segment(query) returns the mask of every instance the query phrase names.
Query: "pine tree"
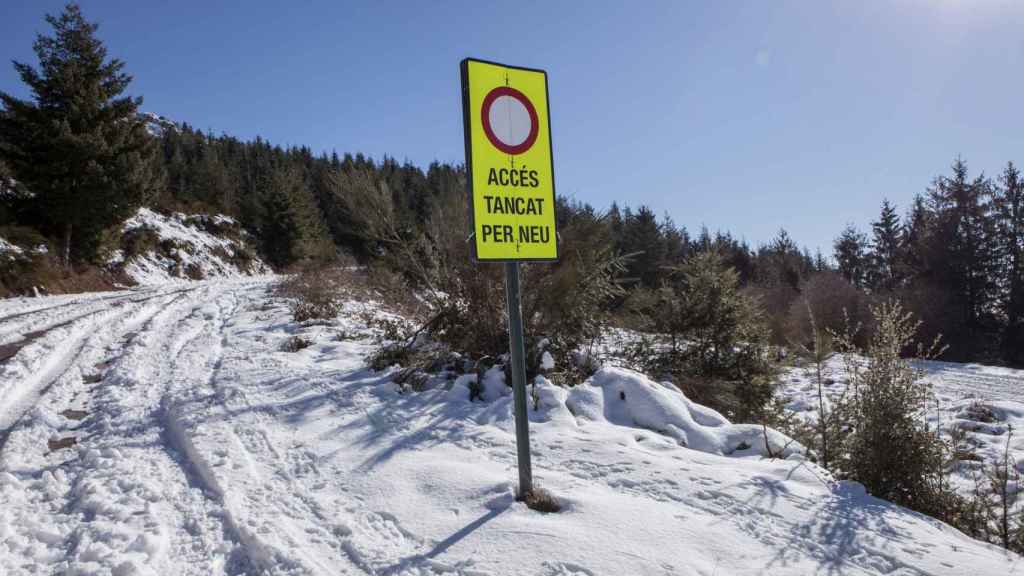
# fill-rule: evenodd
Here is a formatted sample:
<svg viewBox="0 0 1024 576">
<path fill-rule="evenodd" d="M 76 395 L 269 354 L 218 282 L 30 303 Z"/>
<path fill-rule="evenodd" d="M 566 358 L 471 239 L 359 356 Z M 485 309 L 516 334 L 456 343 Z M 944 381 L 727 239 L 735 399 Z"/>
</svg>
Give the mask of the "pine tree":
<svg viewBox="0 0 1024 576">
<path fill-rule="evenodd" d="M 924 273 L 927 236 L 932 218 L 923 195 L 917 194 L 914 199 L 912 206 L 905 219 L 906 223 L 902 230 L 901 245 L 898 274 L 906 280 L 911 280 Z"/>
<path fill-rule="evenodd" d="M 664 246 L 662 268 L 680 265 L 689 253 L 689 236 L 685 228 L 677 227 L 674 221 L 667 212 L 663 218 L 661 225 L 663 236 Z"/>
<path fill-rule="evenodd" d="M 759 279 L 762 284 L 770 286 L 785 286 L 797 291 L 805 277 L 813 270 L 814 262 L 809 253 L 801 250 L 785 229 L 781 229 L 773 240 L 759 249 L 757 261 Z"/>
<path fill-rule="evenodd" d="M 332 250 L 327 231 L 316 201 L 296 167 L 276 171 L 266 183 L 267 188 L 264 192 L 264 211 L 261 232 L 264 253 L 271 264 L 280 268 L 330 258 Z"/>
<path fill-rule="evenodd" d="M 820 248 L 818 248 L 815 253 L 814 260 L 814 272 L 823 272 L 831 270 L 831 267 L 825 257 Z"/>
<path fill-rule="evenodd" d="M 13 220 L 13 214 L 15 207 L 15 197 L 16 191 L 13 176 L 6 164 L 0 158 L 0 225 L 4 225 Z"/>
<path fill-rule="evenodd" d="M 845 353 L 844 362 L 849 385 L 847 396 L 839 405 L 848 414 L 843 425 L 842 444 L 833 458 L 839 475 L 860 482 L 870 494 L 938 517 L 949 500 L 940 483 L 942 441 L 922 423 L 921 414 L 926 410 L 930 391 L 922 370 L 903 357 L 904 351 L 914 348 L 919 323 L 897 303 L 884 303 L 873 310 L 876 328 L 866 349 L 854 345 L 848 337 L 840 337 L 836 349 Z M 928 347 L 920 347 L 918 354 L 922 359 L 932 359 L 939 350 L 937 342 Z"/>
<path fill-rule="evenodd" d="M 872 240 L 869 257 L 869 265 L 867 277 L 867 285 L 874 291 L 880 291 L 891 292 L 900 284 L 900 269 L 899 262 L 901 247 L 902 228 L 899 217 L 894 206 L 886 198 L 883 202 L 879 220 L 872 222 Z"/>
<path fill-rule="evenodd" d="M 694 398 L 708 402 L 744 421 L 760 419 L 773 391 L 772 372 L 767 353 L 769 333 L 759 301 L 740 290 L 738 273 L 726 264 L 716 249 L 692 253 L 682 264 L 671 269 L 665 286 L 659 290 L 660 302 L 656 324 L 660 330 L 672 336 L 672 349 L 666 352 L 665 364 L 671 368 L 677 383 Z"/>
<path fill-rule="evenodd" d="M 1014 164 L 1010 161 L 1000 177 L 1000 181 L 995 193 L 994 206 L 997 220 L 1000 258 L 1000 269 L 999 274 L 1002 291 L 1001 306 L 1005 319 L 1002 338 L 1003 359 L 1018 364 L 1024 364 L 1024 182 Z"/>
<path fill-rule="evenodd" d="M 0 91 L 4 109 L 0 116 L 0 154 L 20 181 L 35 195 L 30 209 L 35 223 L 48 232 L 62 236 L 64 262 L 92 258 L 102 230 L 127 218 L 156 188 L 160 180 L 151 163 L 157 148 L 136 113 L 142 99 L 122 96 L 132 78 L 123 72 L 124 62 L 107 58 L 107 51 L 95 34 L 98 26 L 85 20 L 77 4 L 68 4 L 59 16 L 47 15 L 46 20 L 53 28 L 53 37 L 38 35 L 33 48 L 39 60 L 39 69 L 15 61 L 14 68 L 32 91 L 33 100 L 24 100 Z"/>
<path fill-rule="evenodd" d="M 867 252 L 868 245 L 866 236 L 851 224 L 846 227 L 834 243 L 834 256 L 838 267 L 838 271 L 845 279 L 858 288 L 864 287 L 868 261 Z"/>
<path fill-rule="evenodd" d="M 630 277 L 638 278 L 643 285 L 652 288 L 657 287 L 663 275 L 661 268 L 664 261 L 665 251 L 661 227 L 654 213 L 647 206 L 641 206 L 636 213 L 626 209 L 623 225 L 622 253 L 636 255 L 630 260 L 628 273 Z"/>
<path fill-rule="evenodd" d="M 951 353 L 962 358 L 977 358 L 979 354 L 989 354 L 992 317 L 996 295 L 996 255 L 995 221 L 992 216 L 991 183 L 981 176 L 971 180 L 965 163 L 958 158 L 952 165 L 953 176 L 938 178 L 930 190 L 927 201 L 933 220 L 929 229 L 925 255 L 926 273 L 932 282 L 947 289 L 950 295 L 954 321 L 949 339 Z"/>
</svg>

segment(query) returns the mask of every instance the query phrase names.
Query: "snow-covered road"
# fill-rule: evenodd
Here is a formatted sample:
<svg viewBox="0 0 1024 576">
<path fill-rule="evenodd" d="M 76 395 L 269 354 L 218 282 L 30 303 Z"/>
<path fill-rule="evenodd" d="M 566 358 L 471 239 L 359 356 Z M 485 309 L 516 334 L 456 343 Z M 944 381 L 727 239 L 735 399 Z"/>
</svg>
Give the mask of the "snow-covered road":
<svg viewBox="0 0 1024 576">
<path fill-rule="evenodd" d="M 7 500 L 0 526 L 10 552 L 20 552 L 28 574 L 45 566 L 57 573 L 182 573 L 209 574 L 245 564 L 224 521 L 220 504 L 199 489 L 188 460 L 175 452 L 167 413 L 175 396 L 209 372 L 219 356 L 219 325 L 237 302 L 237 294 L 246 284 L 199 285 L 133 292 L 112 297 L 88 297 L 80 305 L 51 307 L 15 320 L 29 322 L 38 336 L 2 367 L 0 409 L 0 468 Z M 70 450 L 58 447 L 74 441 Z"/>
<path fill-rule="evenodd" d="M 542 515 L 514 502 L 515 450 L 509 397 L 500 392 L 487 402 L 471 402 L 459 385 L 403 394 L 386 373 L 374 373 L 364 366 L 377 336 L 365 319 L 380 312 L 369 302 L 348 302 L 336 322 L 304 327 L 292 323 L 283 304 L 268 296 L 269 280 L 224 280 L 108 294 L 0 303 L 0 343 L 18 347 L 0 366 L 0 574 L 374 574 L 688 575 L 757 574 L 1011 574 L 1024 572 L 1017 556 L 977 542 L 940 523 L 866 496 L 856 484 L 832 482 L 820 469 L 801 461 L 722 456 L 683 448 L 674 436 L 571 413 L 564 390 L 544 390 L 542 408 L 531 412 L 535 474 L 566 506 L 560 514 Z M 299 333 L 314 343 L 299 352 L 282 352 L 282 343 Z"/>
</svg>

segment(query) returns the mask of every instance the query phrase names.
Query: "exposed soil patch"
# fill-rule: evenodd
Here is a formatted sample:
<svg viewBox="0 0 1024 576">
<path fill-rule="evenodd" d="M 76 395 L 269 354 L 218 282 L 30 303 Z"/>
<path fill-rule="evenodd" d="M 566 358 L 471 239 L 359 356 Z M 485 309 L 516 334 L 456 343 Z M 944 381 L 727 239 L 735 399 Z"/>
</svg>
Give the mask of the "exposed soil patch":
<svg viewBox="0 0 1024 576">
<path fill-rule="evenodd" d="M 77 439 L 74 437 L 66 437 L 55 440 L 53 439 L 48 439 L 48 447 L 50 452 L 54 452 L 61 449 L 73 447 L 77 444 Z"/>
<path fill-rule="evenodd" d="M 4 362 L 14 356 L 24 346 L 20 343 L 10 343 L 6 344 L 0 345 L 0 363 Z"/>
<path fill-rule="evenodd" d="M 88 414 L 88 412 L 83 410 L 68 409 L 61 412 L 60 414 L 66 418 L 73 420 L 81 420 L 85 418 Z"/>
<path fill-rule="evenodd" d="M 73 319 L 53 326 L 43 330 L 39 330 L 25 333 L 22 340 L 0 346 L 0 364 L 2 364 L 14 356 L 23 348 L 47 333 L 51 330 L 65 326 L 78 319 L 78 318 Z"/>
</svg>

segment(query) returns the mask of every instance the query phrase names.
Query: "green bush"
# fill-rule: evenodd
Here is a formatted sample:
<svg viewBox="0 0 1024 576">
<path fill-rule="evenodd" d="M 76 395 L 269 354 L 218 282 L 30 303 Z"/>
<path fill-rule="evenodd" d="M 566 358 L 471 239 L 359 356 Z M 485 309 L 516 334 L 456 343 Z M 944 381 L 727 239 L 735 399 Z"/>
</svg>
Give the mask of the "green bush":
<svg viewBox="0 0 1024 576">
<path fill-rule="evenodd" d="M 710 406 L 733 418 L 745 421 L 761 421 L 767 416 L 766 410 L 774 392 L 775 367 L 771 360 L 769 329 L 758 302 L 740 291 L 737 272 L 725 264 L 717 251 L 707 251 L 690 256 L 682 266 L 673 269 L 669 281 L 659 289 L 643 296 L 632 304 L 650 321 L 653 330 L 667 339 L 664 345 L 645 353 L 645 369 L 660 377 L 668 376 L 694 400 Z"/>
<path fill-rule="evenodd" d="M 839 337 L 838 348 L 845 353 L 848 388 L 844 409 L 847 416 L 843 441 L 834 459 L 837 472 L 843 477 L 858 481 L 873 495 L 930 515 L 945 519 L 963 504 L 946 484 L 943 458 L 946 448 L 939 436 L 928 429 L 921 419 L 932 393 L 922 371 L 901 355 L 906 349 L 917 348 L 916 358 L 930 358 L 941 352 L 936 339 L 929 348 L 913 344 L 919 326 L 897 301 L 883 304 L 873 309 L 875 330 L 865 350 L 857 347 L 849 335 Z"/>
</svg>

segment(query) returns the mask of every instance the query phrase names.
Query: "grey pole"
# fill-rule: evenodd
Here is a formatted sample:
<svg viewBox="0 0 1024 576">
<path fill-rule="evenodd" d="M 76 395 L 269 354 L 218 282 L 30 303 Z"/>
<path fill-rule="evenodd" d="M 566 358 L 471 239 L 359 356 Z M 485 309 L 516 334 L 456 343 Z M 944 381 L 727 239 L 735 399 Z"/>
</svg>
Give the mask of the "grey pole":
<svg viewBox="0 0 1024 576">
<path fill-rule="evenodd" d="M 511 372 L 512 376 L 519 479 L 519 497 L 524 498 L 532 489 L 532 471 L 530 454 L 526 391 L 525 357 L 523 327 L 521 312 L 519 274 L 519 263 L 514 261 L 505 263 L 506 275 L 506 290 L 511 356 Z"/>
</svg>

